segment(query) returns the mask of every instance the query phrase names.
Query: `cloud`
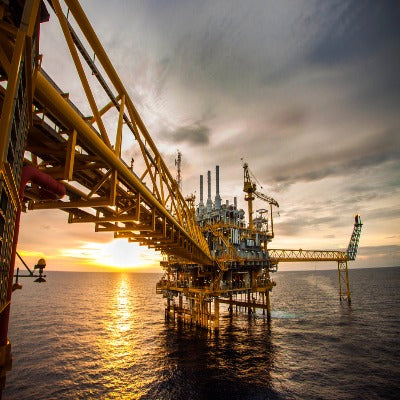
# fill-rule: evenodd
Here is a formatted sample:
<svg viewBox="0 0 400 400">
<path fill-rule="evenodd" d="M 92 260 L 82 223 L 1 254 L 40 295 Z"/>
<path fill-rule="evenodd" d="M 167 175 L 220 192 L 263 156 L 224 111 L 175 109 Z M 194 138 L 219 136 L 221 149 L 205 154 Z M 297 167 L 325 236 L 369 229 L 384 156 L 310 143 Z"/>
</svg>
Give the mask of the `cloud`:
<svg viewBox="0 0 400 400">
<path fill-rule="evenodd" d="M 306 156 L 295 161 L 289 161 L 284 164 L 272 169 L 271 179 L 275 182 L 284 183 L 288 183 L 302 181 L 313 181 L 336 175 L 347 175 L 358 172 L 363 168 L 372 167 L 393 160 L 398 160 L 400 156 L 400 129 L 398 130 L 388 130 L 365 139 L 362 143 L 354 143 L 347 147 L 344 142 L 340 151 L 336 149 L 332 150 L 328 147 L 322 148 L 314 148 L 313 153 Z"/>
<path fill-rule="evenodd" d="M 177 144 L 185 142 L 196 146 L 201 145 L 207 145 L 210 140 L 210 129 L 206 126 L 200 123 L 196 123 L 194 124 L 180 127 L 177 129 L 170 132 L 165 133 L 161 136 L 165 136 L 167 140 Z"/>
<path fill-rule="evenodd" d="M 273 127 L 279 131 L 287 129 L 297 129 L 301 126 L 306 123 L 308 116 L 305 107 L 295 106 L 291 106 L 293 107 L 287 108 L 272 118 L 272 123 Z"/>
<path fill-rule="evenodd" d="M 287 236 L 297 236 L 303 232 L 308 232 L 313 229 L 320 230 L 321 227 L 325 227 L 335 223 L 337 220 L 336 216 L 317 217 L 306 213 L 302 215 L 297 214 L 296 217 L 290 216 L 286 218 L 284 222 L 280 222 L 279 220 L 275 220 L 274 224 L 276 232 L 280 235 Z M 330 238 L 334 237 L 334 235 L 325 235 L 326 238 Z"/>
<path fill-rule="evenodd" d="M 363 246 L 359 247 L 360 255 L 382 255 L 388 254 L 395 255 L 397 256 L 399 261 L 400 261 L 400 245 L 386 245 L 382 246 Z"/>
<path fill-rule="evenodd" d="M 373 1 L 373 0 L 361 2 L 354 0 L 345 2 L 337 1 L 321 4 L 322 6 L 316 8 L 312 18 L 321 23 L 321 28 L 314 44 L 311 49 L 309 56 L 312 61 L 329 65 L 333 63 L 341 63 L 362 56 L 368 56 L 371 50 L 383 46 L 394 38 L 399 38 L 398 22 L 400 15 L 400 7 L 393 2 L 385 3 Z"/>
</svg>

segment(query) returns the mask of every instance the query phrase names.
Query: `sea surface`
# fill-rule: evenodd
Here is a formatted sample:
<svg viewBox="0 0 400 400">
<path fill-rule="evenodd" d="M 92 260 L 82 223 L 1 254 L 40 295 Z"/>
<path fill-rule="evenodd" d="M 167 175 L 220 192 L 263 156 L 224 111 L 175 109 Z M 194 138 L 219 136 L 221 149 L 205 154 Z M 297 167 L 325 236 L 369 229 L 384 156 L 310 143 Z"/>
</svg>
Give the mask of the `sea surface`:
<svg viewBox="0 0 400 400">
<path fill-rule="evenodd" d="M 174 400 L 211 399 L 400 399 L 400 267 L 350 270 L 352 305 L 339 301 L 337 271 L 279 272 L 273 275 L 277 283 L 272 294 L 272 320 L 269 324 L 261 313 L 251 317 L 244 313 L 234 314 L 233 319 L 222 309 L 220 334 L 216 336 L 203 331 L 166 323 L 164 319 L 164 299 L 155 293 L 155 284 L 162 274 L 96 273 L 48 272 L 46 284 L 38 284 L 27 279 L 23 281 L 23 289 L 13 293 L 11 327 L 8 335 L 12 342 L 13 366 L 7 377 L 2 399 L 169 399 Z"/>
</svg>

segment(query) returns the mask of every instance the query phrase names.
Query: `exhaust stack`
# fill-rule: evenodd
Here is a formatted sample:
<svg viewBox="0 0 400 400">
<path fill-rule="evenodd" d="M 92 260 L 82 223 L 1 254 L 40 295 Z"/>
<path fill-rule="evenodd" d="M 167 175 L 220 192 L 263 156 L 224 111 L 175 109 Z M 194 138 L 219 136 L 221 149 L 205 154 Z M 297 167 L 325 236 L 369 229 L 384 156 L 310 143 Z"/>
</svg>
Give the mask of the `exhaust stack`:
<svg viewBox="0 0 400 400">
<path fill-rule="evenodd" d="M 216 165 L 216 187 L 215 204 L 215 209 L 217 210 L 221 209 L 221 198 L 219 192 L 219 165 Z"/>
<path fill-rule="evenodd" d="M 200 175 L 200 201 L 198 209 L 198 214 L 201 215 L 203 214 L 204 210 L 203 193 L 203 175 Z"/>
<path fill-rule="evenodd" d="M 207 174 L 208 193 L 207 203 L 206 204 L 207 212 L 211 212 L 212 208 L 211 191 L 211 171 L 208 171 Z"/>
</svg>

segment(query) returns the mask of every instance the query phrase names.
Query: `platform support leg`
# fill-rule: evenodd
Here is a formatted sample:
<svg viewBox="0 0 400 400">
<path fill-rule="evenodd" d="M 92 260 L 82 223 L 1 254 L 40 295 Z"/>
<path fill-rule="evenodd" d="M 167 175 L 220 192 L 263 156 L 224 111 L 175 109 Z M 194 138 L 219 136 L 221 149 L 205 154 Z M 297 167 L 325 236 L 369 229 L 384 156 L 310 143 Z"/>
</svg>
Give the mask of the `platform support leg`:
<svg viewBox="0 0 400 400">
<path fill-rule="evenodd" d="M 269 321 L 271 318 L 271 311 L 270 296 L 270 292 L 268 289 L 265 293 L 266 298 L 267 312 L 267 320 Z"/>
<path fill-rule="evenodd" d="M 338 273 L 339 287 L 339 291 L 340 301 L 347 298 L 348 303 L 351 303 L 351 296 L 349 282 L 348 270 L 347 261 L 338 261 Z"/>
<path fill-rule="evenodd" d="M 219 331 L 219 299 L 217 298 L 215 298 L 214 303 L 214 331 Z"/>
</svg>

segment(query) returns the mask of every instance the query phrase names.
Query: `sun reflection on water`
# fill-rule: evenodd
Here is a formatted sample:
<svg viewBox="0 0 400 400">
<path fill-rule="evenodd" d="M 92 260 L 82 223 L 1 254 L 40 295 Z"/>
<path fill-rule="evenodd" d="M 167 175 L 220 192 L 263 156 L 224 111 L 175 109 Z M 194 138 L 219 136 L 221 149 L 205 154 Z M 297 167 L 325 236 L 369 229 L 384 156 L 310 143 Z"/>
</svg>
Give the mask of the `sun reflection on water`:
<svg viewBox="0 0 400 400">
<path fill-rule="evenodd" d="M 119 281 L 115 285 L 115 289 L 113 295 L 109 300 L 107 316 L 103 321 L 104 331 L 105 332 L 99 344 L 102 352 L 102 367 L 104 379 L 103 384 L 108 390 L 108 398 L 123 399 L 130 399 L 138 397 L 138 388 L 132 386 L 132 382 L 129 378 L 129 371 L 133 369 L 136 363 L 135 350 L 137 343 L 134 334 L 135 314 L 134 316 L 135 302 L 135 298 L 130 285 L 128 274 L 121 274 Z"/>
<path fill-rule="evenodd" d="M 113 323 L 114 323 L 114 327 L 117 337 L 126 332 L 130 331 L 132 327 L 132 317 L 130 297 L 130 290 L 125 273 L 122 277 L 116 298 L 117 309 Z"/>
</svg>

